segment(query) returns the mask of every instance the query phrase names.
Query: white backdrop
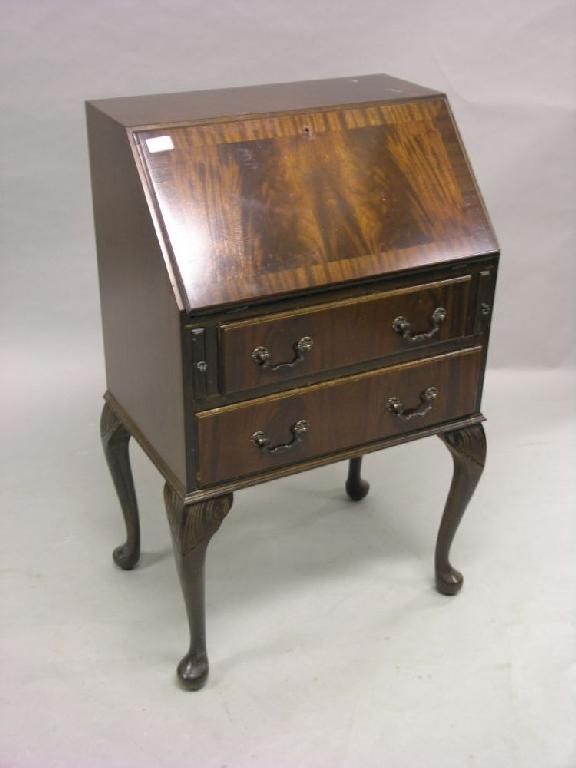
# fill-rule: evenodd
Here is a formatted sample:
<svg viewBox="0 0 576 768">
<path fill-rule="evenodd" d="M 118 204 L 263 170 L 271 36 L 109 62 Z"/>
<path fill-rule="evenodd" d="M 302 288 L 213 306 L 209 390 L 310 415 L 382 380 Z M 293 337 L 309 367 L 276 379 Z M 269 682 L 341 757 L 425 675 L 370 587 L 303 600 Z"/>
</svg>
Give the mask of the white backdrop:
<svg viewBox="0 0 576 768">
<path fill-rule="evenodd" d="M 556 367 L 574 363 L 576 328 L 572 307 L 575 279 L 576 166 L 574 152 L 576 88 L 575 5 L 565 0 L 395 0 L 340 2 L 336 0 L 268 0 L 201 2 L 193 0 L 2 0 L 0 55 L 3 74 L 0 153 L 2 165 L 1 284 L 2 331 L 12 349 L 35 343 L 67 354 L 87 345 L 101 356 L 96 273 L 83 108 L 83 99 L 385 72 L 447 91 L 501 244 L 503 254 L 489 365 L 496 367 Z"/>
</svg>

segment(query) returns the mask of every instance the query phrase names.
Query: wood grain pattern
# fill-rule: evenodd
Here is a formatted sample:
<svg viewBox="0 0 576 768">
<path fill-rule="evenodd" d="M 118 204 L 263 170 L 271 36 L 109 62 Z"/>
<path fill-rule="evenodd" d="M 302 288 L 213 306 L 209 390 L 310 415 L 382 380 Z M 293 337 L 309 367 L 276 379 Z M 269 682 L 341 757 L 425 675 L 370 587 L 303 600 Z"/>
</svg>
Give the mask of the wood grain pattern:
<svg viewBox="0 0 576 768">
<path fill-rule="evenodd" d="M 204 486 L 262 472 L 347 448 L 468 415 L 474 412 L 482 358 L 481 348 L 477 347 L 424 360 L 369 372 L 196 414 L 199 450 L 199 486 Z M 431 386 L 437 386 L 439 393 L 431 409 L 425 416 L 404 422 L 387 409 L 388 398 L 399 397 L 408 408 L 419 406 L 422 391 Z M 306 420 L 311 427 L 293 450 L 272 454 L 259 450 L 252 441 L 253 434 L 262 430 L 274 445 L 288 443 L 294 438 L 291 429 L 299 420 Z"/>
<path fill-rule="evenodd" d="M 459 429 L 485 421 L 485 417 L 478 412 L 472 415 L 440 424 L 436 424 L 406 433 L 384 438 L 364 445 L 333 452 L 325 456 L 310 459 L 298 464 L 277 467 L 262 473 L 256 474 L 215 485 L 195 489 L 186 494 L 186 503 L 194 503 L 221 495 L 304 472 L 335 463 L 348 460 L 357 456 L 376 452 L 435 435 L 439 435 L 444 431 Z"/>
<path fill-rule="evenodd" d="M 389 104 L 267 117 L 136 133 L 141 154 L 189 310 L 279 295 L 494 252 L 497 244 L 444 98 L 430 98 L 411 103 Z M 156 153 L 149 152 L 147 140 L 169 135 L 175 149 Z"/>
<path fill-rule="evenodd" d="M 279 313 L 221 325 L 222 392 L 234 392 L 264 386 L 385 357 L 408 349 L 413 350 L 463 336 L 467 334 L 471 276 L 467 275 L 458 278 L 352 298 L 284 313 Z M 432 316 L 436 308 L 446 308 L 447 314 L 436 334 L 428 340 L 407 343 L 393 328 L 394 320 L 401 315 L 409 320 L 415 330 L 426 331 L 432 327 Z M 275 363 L 295 358 L 294 346 L 300 338 L 312 338 L 313 346 L 292 368 L 284 367 L 276 371 L 258 364 L 252 358 L 252 351 L 261 346 L 269 350 Z"/>
</svg>

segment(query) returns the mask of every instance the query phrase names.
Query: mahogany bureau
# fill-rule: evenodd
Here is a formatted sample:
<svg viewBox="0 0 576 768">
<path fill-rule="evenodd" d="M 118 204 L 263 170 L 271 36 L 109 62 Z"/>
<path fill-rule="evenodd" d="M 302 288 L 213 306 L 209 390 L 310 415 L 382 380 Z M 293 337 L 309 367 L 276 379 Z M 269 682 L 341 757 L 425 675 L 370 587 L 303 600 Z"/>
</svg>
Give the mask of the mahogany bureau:
<svg viewBox="0 0 576 768">
<path fill-rule="evenodd" d="M 435 433 L 443 440 L 454 459 L 454 474 L 439 529 L 435 557 L 436 585 L 441 594 L 456 595 L 464 579 L 448 560 L 452 539 L 484 467 L 486 448 L 480 405 L 498 261 L 498 246 L 445 94 L 384 75 L 88 102 L 87 115 L 107 380 L 100 436 L 125 519 L 128 540 L 113 552 L 118 567 L 132 569 L 139 559 L 139 518 L 128 453 L 129 438 L 133 435 L 165 478 L 165 501 L 190 627 L 190 647 L 177 669 L 183 686 L 196 691 L 209 675 L 205 639 L 204 564 L 207 545 L 229 511 L 235 490 L 337 461 L 350 460 L 346 489 L 351 500 L 361 500 L 369 490 L 361 475 L 361 455 Z"/>
</svg>

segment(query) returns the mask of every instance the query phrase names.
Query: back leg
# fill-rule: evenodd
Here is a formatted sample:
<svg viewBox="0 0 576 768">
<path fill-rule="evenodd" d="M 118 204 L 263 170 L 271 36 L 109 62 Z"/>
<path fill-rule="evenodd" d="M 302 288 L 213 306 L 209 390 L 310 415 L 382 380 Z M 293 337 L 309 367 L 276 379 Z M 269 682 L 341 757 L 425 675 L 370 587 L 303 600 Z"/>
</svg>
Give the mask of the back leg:
<svg viewBox="0 0 576 768">
<path fill-rule="evenodd" d="M 361 469 L 362 457 L 352 458 L 349 463 L 349 469 L 348 476 L 345 487 L 348 495 L 353 501 L 359 501 L 367 495 L 370 485 L 361 476 Z"/>
<path fill-rule="evenodd" d="M 105 403 L 102 412 L 100 426 L 101 439 L 106 459 L 123 513 L 127 534 L 126 542 L 113 550 L 113 560 L 121 569 L 128 570 L 133 568 L 139 560 L 140 552 L 140 530 L 139 515 L 129 455 L 129 446 L 130 434 L 107 403 Z"/>
</svg>

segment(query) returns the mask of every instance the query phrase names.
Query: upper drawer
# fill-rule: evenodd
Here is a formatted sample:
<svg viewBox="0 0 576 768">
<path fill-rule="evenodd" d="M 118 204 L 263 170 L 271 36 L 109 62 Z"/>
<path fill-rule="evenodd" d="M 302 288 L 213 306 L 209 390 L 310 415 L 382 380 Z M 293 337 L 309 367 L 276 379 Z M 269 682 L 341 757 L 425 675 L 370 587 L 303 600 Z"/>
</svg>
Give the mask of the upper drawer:
<svg viewBox="0 0 576 768">
<path fill-rule="evenodd" d="M 382 358 L 404 350 L 431 345 L 466 335 L 469 311 L 471 275 L 457 278 L 361 296 L 291 311 L 223 324 L 220 329 L 223 380 L 222 391 L 229 393 L 255 388 L 304 376 Z"/>
</svg>

